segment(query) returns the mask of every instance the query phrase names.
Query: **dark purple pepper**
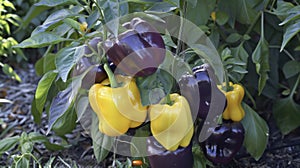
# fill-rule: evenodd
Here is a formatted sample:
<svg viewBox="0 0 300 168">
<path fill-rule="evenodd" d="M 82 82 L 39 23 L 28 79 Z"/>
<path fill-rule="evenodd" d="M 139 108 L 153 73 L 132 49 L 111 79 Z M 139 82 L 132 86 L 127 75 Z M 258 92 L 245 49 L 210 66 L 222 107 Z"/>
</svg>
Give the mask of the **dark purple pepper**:
<svg viewBox="0 0 300 168">
<path fill-rule="evenodd" d="M 157 30 L 151 25 L 145 21 L 139 18 L 133 18 L 130 23 L 129 21 L 122 26 L 128 29 L 128 30 L 118 36 L 117 39 L 111 39 L 104 42 L 103 46 L 106 51 L 109 58 L 121 71 L 128 75 L 133 76 L 147 76 L 152 74 L 156 71 L 158 67 L 163 61 L 165 57 L 165 45 L 163 40 L 161 36 Z"/>
<path fill-rule="evenodd" d="M 211 82 L 207 71 L 206 66 L 198 66 L 194 68 L 193 69 L 193 75 L 183 75 L 179 81 L 180 91 L 183 96 L 188 99 L 193 116 L 197 117 L 197 116 L 201 118 L 201 119 L 205 119 L 209 111 L 210 104 L 211 100 Z"/>
<path fill-rule="evenodd" d="M 242 146 L 244 139 L 244 134 L 245 132 L 243 127 L 241 123 L 239 122 L 234 122 L 232 123 L 224 123 L 216 127 L 211 134 L 208 139 L 201 143 L 201 145 L 203 152 L 207 159 L 214 163 L 226 164 L 230 162 Z"/>
<path fill-rule="evenodd" d="M 191 144 L 184 148 L 178 148 L 177 150 L 173 151 L 168 151 L 155 140 L 154 137 L 149 137 L 147 140 L 147 146 L 148 160 L 149 158 L 151 168 L 192 168 L 193 166 L 192 144 Z"/>
<path fill-rule="evenodd" d="M 85 76 L 82 81 L 82 88 L 89 89 L 92 85 L 96 83 L 100 83 L 105 79 L 107 78 L 107 75 L 103 67 L 104 66 L 99 64 L 95 65 L 91 64 L 91 63 L 87 57 L 82 57 L 77 64 L 76 64 L 72 73 L 72 76 L 76 76 L 81 74 L 86 71 L 89 67 L 94 66 Z M 109 65 L 113 72 L 115 70 L 116 66 L 111 62 L 109 62 Z"/>
</svg>

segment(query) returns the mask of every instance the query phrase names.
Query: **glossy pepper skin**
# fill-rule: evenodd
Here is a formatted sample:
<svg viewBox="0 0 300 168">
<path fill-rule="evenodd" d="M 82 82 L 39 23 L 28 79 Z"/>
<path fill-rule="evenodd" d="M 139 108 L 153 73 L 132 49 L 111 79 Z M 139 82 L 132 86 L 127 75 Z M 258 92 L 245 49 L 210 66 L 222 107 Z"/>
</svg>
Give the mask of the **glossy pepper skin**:
<svg viewBox="0 0 300 168">
<path fill-rule="evenodd" d="M 153 26 L 147 22 L 139 18 L 134 18 L 129 22 L 123 24 L 123 28 L 124 26 L 128 30 L 118 36 L 117 39 L 111 39 L 104 42 L 103 46 L 106 51 L 109 58 L 119 69 L 126 74 L 130 76 L 147 76 L 152 74 L 156 71 L 158 66 L 162 63 L 165 57 L 165 45 L 163 40 L 161 36 L 157 30 Z"/>
<path fill-rule="evenodd" d="M 147 153 L 151 168 L 192 168 L 193 166 L 192 144 L 190 144 L 186 147 L 182 148 L 178 148 L 177 150 L 173 151 L 169 151 L 167 150 L 161 145 L 156 141 L 154 137 L 149 137 L 146 142 L 147 146 Z"/>
<path fill-rule="evenodd" d="M 216 127 L 208 139 L 201 143 L 202 150 L 207 159 L 215 163 L 225 164 L 229 163 L 240 149 L 243 143 L 244 139 L 244 134 L 245 132 L 243 127 L 241 123 L 239 122 L 235 122 L 231 123 L 224 123 Z"/>
<path fill-rule="evenodd" d="M 99 84 L 95 84 L 90 88 L 89 93 L 89 101 L 92 108 L 97 115 L 99 120 L 99 131 L 109 136 L 118 136 L 126 133 L 129 128 L 133 128 L 137 127 L 143 123 L 147 115 L 147 108 L 141 104 L 139 91 L 135 82 L 133 78 L 119 75 L 116 76 L 116 78 L 119 83 L 122 83 L 122 86 L 114 88 L 109 87 L 109 80 L 107 79 L 103 81 Z"/>
<path fill-rule="evenodd" d="M 211 94 L 212 90 L 211 84 L 212 84 L 208 73 L 207 70 L 207 66 L 203 65 L 204 66 L 197 66 L 192 69 L 193 73 L 192 75 L 186 74 L 188 75 L 183 75 L 179 81 L 180 91 L 181 89 L 181 94 L 185 97 L 186 97 L 190 105 L 193 115 L 194 116 L 200 117 L 201 119 L 205 119 L 209 111 L 211 100 Z M 219 90 L 215 90 L 218 91 L 219 93 Z"/>
<path fill-rule="evenodd" d="M 155 104 L 150 106 L 149 109 L 150 125 L 151 131 L 156 140 L 165 148 L 170 151 L 176 150 L 179 146 L 184 147 L 188 146 L 190 142 L 193 135 L 193 131 L 194 131 L 192 118 L 189 105 L 186 99 L 182 96 L 176 93 L 170 94 L 172 105 L 166 104 Z"/>
<path fill-rule="evenodd" d="M 227 104 L 226 108 L 223 113 L 223 118 L 227 120 L 231 119 L 229 120 L 235 121 L 237 122 L 242 120 L 245 115 L 245 112 L 241 104 L 242 101 L 244 96 L 244 89 L 241 85 L 237 84 L 232 84 L 230 81 L 229 85 L 234 89 L 232 90 L 227 92 L 222 90 L 225 95 L 227 100 Z M 222 86 L 218 86 L 220 90 L 222 87 Z"/>
</svg>

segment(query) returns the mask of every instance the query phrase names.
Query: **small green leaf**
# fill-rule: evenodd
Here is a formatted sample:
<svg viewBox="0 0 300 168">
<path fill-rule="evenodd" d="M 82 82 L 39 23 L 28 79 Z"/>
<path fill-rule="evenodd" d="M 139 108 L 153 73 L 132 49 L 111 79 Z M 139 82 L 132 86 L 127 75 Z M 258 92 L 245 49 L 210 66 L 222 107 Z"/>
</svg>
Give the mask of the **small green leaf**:
<svg viewBox="0 0 300 168">
<path fill-rule="evenodd" d="M 20 138 L 19 136 L 16 136 L 12 137 L 8 137 L 1 140 L 0 141 L 0 155 L 14 148 L 18 142 L 19 142 Z"/>
<path fill-rule="evenodd" d="M 291 60 L 291 61 L 286 62 L 283 67 L 283 69 L 282 69 L 284 74 L 287 79 L 299 73 L 300 71 L 300 62 L 295 60 Z"/>
<path fill-rule="evenodd" d="M 274 104 L 273 107 L 273 112 L 275 120 L 277 124 L 277 125 L 283 134 L 285 135 L 289 133 L 293 130 L 300 126 L 300 119 L 299 121 L 300 115 L 300 105 L 296 104 L 292 98 L 293 97 L 288 97 L 286 98 L 277 100 Z"/>
<path fill-rule="evenodd" d="M 237 33 L 233 33 L 231 34 L 226 38 L 226 42 L 230 43 L 234 43 L 241 39 L 243 37 L 239 34 Z"/>
<path fill-rule="evenodd" d="M 45 74 L 39 82 L 37 88 L 35 95 L 35 103 L 37 111 L 41 114 L 43 110 L 44 105 L 46 101 L 49 90 L 51 86 L 57 75 L 57 73 L 53 71 L 49 71 L 49 72 Z"/>
<path fill-rule="evenodd" d="M 281 52 L 287 44 L 296 34 L 300 32 L 300 19 L 296 21 L 297 22 L 288 26 L 287 27 L 283 36 L 283 39 L 280 50 Z"/>
<path fill-rule="evenodd" d="M 57 44 L 57 43 L 69 40 L 70 39 L 63 38 L 53 33 L 47 32 L 43 32 L 34 35 L 27 39 L 23 41 L 19 44 L 14 47 L 19 48 L 38 48 L 45 47 L 50 45 Z"/>
<path fill-rule="evenodd" d="M 62 21 L 71 27 L 79 31 L 80 31 L 80 23 L 75 20 L 74 20 L 70 18 L 67 18 Z"/>
<path fill-rule="evenodd" d="M 2 68 L 3 73 L 4 73 L 11 78 L 19 82 L 23 82 L 22 81 L 18 74 L 14 71 L 12 67 L 7 64 L 4 64 Z"/>
<path fill-rule="evenodd" d="M 247 150 L 255 160 L 257 160 L 261 157 L 265 150 L 268 142 L 269 130 L 268 126 L 265 120 L 262 119 L 251 107 L 244 103 L 242 103 L 242 105 L 244 109 L 246 114 L 244 118 L 241 122 L 242 123 L 245 130 L 245 134 L 244 145 Z"/>
<path fill-rule="evenodd" d="M 255 62 L 256 67 L 256 71 L 259 76 L 258 89 L 259 94 L 261 94 L 264 87 L 268 78 L 268 71 L 270 71 L 269 58 L 269 51 L 268 44 L 266 40 L 262 38 L 260 40 L 252 54 L 252 60 L 254 64 Z"/>
</svg>

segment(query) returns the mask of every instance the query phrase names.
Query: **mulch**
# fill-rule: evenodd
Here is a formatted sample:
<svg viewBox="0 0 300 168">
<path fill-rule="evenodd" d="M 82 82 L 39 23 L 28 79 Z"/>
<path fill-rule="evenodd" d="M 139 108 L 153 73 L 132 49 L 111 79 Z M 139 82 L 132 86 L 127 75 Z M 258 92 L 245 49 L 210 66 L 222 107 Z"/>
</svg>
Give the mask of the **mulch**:
<svg viewBox="0 0 300 168">
<path fill-rule="evenodd" d="M 10 104 L 4 104 L 0 105 L 0 139 L 17 135 L 21 135 L 23 131 L 27 133 L 33 132 L 37 132 L 44 135 L 46 134 L 48 120 L 47 115 L 43 112 L 41 124 L 37 125 L 33 120 L 30 110 L 32 101 L 39 79 L 36 75 L 32 64 L 28 64 L 26 68 L 16 68 L 16 71 L 22 79 L 22 83 L 17 82 L 0 73 L 0 98 L 4 98 L 13 102 Z M 247 153 L 245 149 L 241 149 L 232 162 L 227 165 L 215 165 L 215 167 L 223 168 L 243 168 L 247 167 L 256 168 L 300 168 L 300 129 L 297 129 L 288 135 L 283 136 L 278 129 L 271 115 L 269 117 L 265 118 L 269 125 L 270 131 L 269 142 L 265 151 L 265 152 L 260 160 L 256 161 Z M 112 162 L 112 155 L 99 164 L 97 162 L 93 153 L 92 142 L 87 132 L 78 123 L 77 126 L 72 133 L 66 135 L 70 147 L 63 150 L 55 151 L 48 151 L 43 144 L 36 144 L 34 147 L 33 154 L 44 164 L 49 161 L 50 158 L 54 158 L 53 167 L 75 167 L 75 165 L 78 167 L 108 167 Z M 3 153 L 0 157 L 0 166 L 9 167 L 12 163 L 12 154 L 20 154 L 17 149 Z M 51 132 L 47 135 L 52 143 L 61 143 L 62 139 L 54 135 L 55 134 Z M 120 155 L 119 160 L 125 160 Z M 271 113 L 267 109 L 265 113 Z"/>
</svg>

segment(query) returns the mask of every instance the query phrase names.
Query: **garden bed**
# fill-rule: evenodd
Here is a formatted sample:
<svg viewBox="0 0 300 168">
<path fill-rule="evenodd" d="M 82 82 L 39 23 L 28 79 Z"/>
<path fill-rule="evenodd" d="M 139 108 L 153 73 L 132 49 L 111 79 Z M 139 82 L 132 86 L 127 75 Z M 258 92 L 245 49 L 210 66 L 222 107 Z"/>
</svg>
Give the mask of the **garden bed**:
<svg viewBox="0 0 300 168">
<path fill-rule="evenodd" d="M 1 123 L 0 132 L 0 139 L 20 135 L 24 132 L 28 133 L 33 132 L 37 132 L 44 135 L 46 134 L 48 118 L 46 114 L 43 114 L 42 121 L 40 125 L 34 123 L 30 110 L 31 106 L 31 102 L 34 96 L 39 79 L 36 75 L 32 64 L 28 64 L 26 69 L 16 68 L 16 71 L 20 76 L 23 81 L 20 83 L 10 79 L 4 75 L 0 73 L 0 96 L 12 101 L 12 104 L 3 104 L 0 108 L 0 119 Z M 297 129 L 284 137 L 275 125 L 275 122 L 271 115 L 265 115 L 267 114 L 271 114 L 271 109 L 265 109 L 264 113 L 264 117 L 269 125 L 270 132 L 268 144 L 264 154 L 260 160 L 256 161 L 242 148 L 233 161 L 226 165 L 217 165 L 214 167 L 223 167 L 242 168 L 246 167 L 259 168 L 296 168 L 300 167 L 300 129 Z M 44 166 L 50 159 L 54 159 L 52 165 L 55 165 L 63 167 L 71 166 L 72 168 L 75 165 L 79 167 L 107 167 L 111 165 L 113 158 L 111 153 L 105 160 L 98 164 L 93 153 L 92 144 L 92 140 L 82 127 L 78 124 L 71 134 L 66 134 L 70 147 L 62 150 L 52 151 L 47 150 L 44 145 L 40 144 L 34 146 L 33 155 L 37 157 Z M 15 149 L 12 151 L 8 151 L 1 156 L 0 161 L 0 166 L 7 166 L 12 164 L 12 154 L 18 154 L 18 152 L 13 153 Z M 53 143 L 57 143 L 61 142 L 61 138 L 53 136 L 54 135 L 51 131 L 49 135 L 54 137 L 50 138 Z M 118 161 L 126 161 L 126 158 L 121 156 L 117 156 Z"/>
</svg>

